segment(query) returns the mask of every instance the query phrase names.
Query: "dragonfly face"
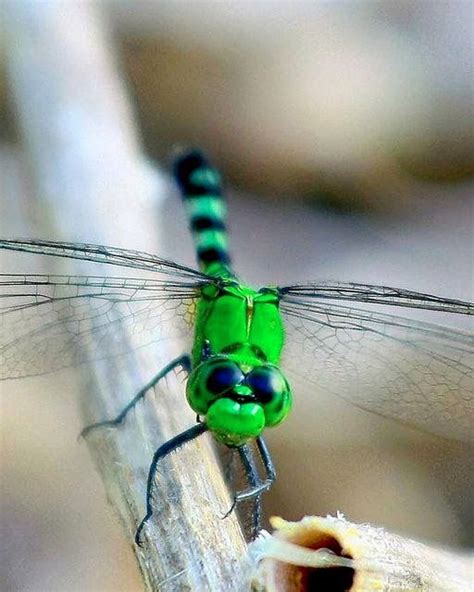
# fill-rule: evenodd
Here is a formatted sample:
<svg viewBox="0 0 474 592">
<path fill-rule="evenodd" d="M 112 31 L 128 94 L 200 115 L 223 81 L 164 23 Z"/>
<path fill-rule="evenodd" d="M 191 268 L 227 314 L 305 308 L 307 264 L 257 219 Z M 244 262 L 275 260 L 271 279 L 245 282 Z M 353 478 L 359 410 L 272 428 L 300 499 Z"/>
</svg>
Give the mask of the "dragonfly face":
<svg viewBox="0 0 474 592">
<path fill-rule="evenodd" d="M 277 366 L 266 363 L 251 366 L 240 363 L 237 355 L 230 354 L 210 357 L 197 366 L 193 371 L 187 383 L 187 396 L 189 404 L 196 413 L 203 416 L 209 429 L 218 440 L 230 446 L 239 446 L 249 439 L 259 436 L 265 427 L 274 426 L 283 421 L 290 411 L 292 400 L 291 390 L 285 377 Z"/>
</svg>

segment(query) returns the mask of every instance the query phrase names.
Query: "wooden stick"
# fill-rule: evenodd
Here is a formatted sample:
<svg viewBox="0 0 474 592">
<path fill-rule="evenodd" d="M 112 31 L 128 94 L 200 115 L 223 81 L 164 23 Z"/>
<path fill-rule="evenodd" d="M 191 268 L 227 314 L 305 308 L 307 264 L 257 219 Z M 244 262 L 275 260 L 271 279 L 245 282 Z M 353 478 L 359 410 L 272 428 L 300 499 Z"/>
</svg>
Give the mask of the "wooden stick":
<svg viewBox="0 0 474 592">
<path fill-rule="evenodd" d="M 360 592 L 467 592 L 472 582 L 474 556 L 466 552 L 449 550 L 417 542 L 367 524 L 361 525 L 350 523 L 341 516 L 327 517 L 308 516 L 297 522 L 287 522 L 279 518 L 272 518 L 271 523 L 276 530 L 273 535 L 258 540 L 250 547 L 257 566 L 252 576 L 254 589 L 260 592 L 304 592 L 318 589 L 322 590 Z"/>
<path fill-rule="evenodd" d="M 95 241 L 155 251 L 157 246 L 152 239 L 157 233 L 150 210 L 150 181 L 135 131 L 129 105 L 111 56 L 103 23 L 96 13 L 96 4 L 87 2 L 45 3 L 13 1 L 5 6 L 10 38 L 8 62 L 9 74 L 20 125 L 38 199 L 34 203 L 37 233 L 46 238 Z M 235 513 L 224 520 L 220 518 L 230 506 L 231 501 L 221 475 L 209 435 L 203 435 L 163 461 L 156 480 L 155 515 L 144 530 L 145 544 L 143 549 L 133 546 L 148 590 L 236 590 L 240 588 L 240 561 L 245 551 L 245 543 Z M 96 430 L 86 440 L 104 482 L 108 497 L 121 519 L 131 545 L 138 522 L 143 518 L 148 467 L 155 449 L 167 439 L 193 424 L 196 420 L 184 401 L 182 381 L 173 376 L 157 393 L 139 406 L 120 428 Z M 159 347 L 152 351 L 156 359 L 128 357 L 124 360 L 114 359 L 95 364 L 87 380 L 82 405 L 86 425 L 110 417 L 122 409 L 150 376 L 158 371 L 157 360 L 173 354 Z M 96 274 L 108 272 L 96 266 Z M 68 263 L 67 271 L 79 268 Z M 124 334 L 122 338 L 133 340 L 133 335 Z M 139 236 L 140 244 L 130 242 Z"/>
</svg>

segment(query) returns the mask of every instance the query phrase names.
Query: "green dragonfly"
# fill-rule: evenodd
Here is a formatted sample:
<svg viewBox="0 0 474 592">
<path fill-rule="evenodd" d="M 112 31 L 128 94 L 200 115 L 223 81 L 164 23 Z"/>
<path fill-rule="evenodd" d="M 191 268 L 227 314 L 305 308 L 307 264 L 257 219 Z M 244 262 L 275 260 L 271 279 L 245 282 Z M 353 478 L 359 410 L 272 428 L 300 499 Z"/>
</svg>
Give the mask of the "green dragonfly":
<svg viewBox="0 0 474 592">
<path fill-rule="evenodd" d="M 186 398 L 197 417 L 197 423 L 158 448 L 149 467 L 145 515 L 136 532 L 136 543 L 153 512 L 152 497 L 158 463 L 165 455 L 209 430 L 217 440 L 238 451 L 247 474 L 248 488 L 234 494 L 234 504 L 249 499 L 255 500 L 254 527 L 259 528 L 261 495 L 275 480 L 275 470 L 261 432 L 284 421 L 292 407 L 291 377 L 302 376 L 309 388 L 316 386 L 365 409 L 446 437 L 469 440 L 473 431 L 473 335 L 469 332 L 387 314 L 383 307 L 420 309 L 453 315 L 474 315 L 474 304 L 385 286 L 318 282 L 280 287 L 270 285 L 256 290 L 242 283 L 234 273 L 229 256 L 226 211 L 220 176 L 200 151 L 190 150 L 177 157 L 174 168 L 195 243 L 200 271 L 142 252 L 98 245 L 37 240 L 0 240 L 0 248 L 73 259 L 140 271 L 137 277 L 17 274 L 0 276 L 1 317 L 0 358 L 0 379 L 37 375 L 126 352 L 127 345 L 119 336 L 121 327 L 133 332 L 135 347 L 189 336 L 189 350 L 167 363 L 146 387 L 138 392 L 117 416 L 85 428 L 84 437 L 95 428 L 118 426 L 146 393 L 169 373 L 181 368 L 187 373 Z M 255 439 L 265 473 L 258 476 L 248 442 Z"/>
</svg>

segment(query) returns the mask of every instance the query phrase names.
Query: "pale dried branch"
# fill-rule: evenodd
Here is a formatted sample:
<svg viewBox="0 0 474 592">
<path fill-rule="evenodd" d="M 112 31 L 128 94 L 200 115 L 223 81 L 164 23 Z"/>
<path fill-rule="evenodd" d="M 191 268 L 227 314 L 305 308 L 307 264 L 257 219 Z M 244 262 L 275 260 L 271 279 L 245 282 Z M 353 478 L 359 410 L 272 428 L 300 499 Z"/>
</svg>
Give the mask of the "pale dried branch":
<svg viewBox="0 0 474 592">
<path fill-rule="evenodd" d="M 132 247 L 138 246 L 126 242 L 137 236 L 152 236 L 156 233 L 147 204 L 150 187 L 124 87 L 115 67 L 103 22 L 97 14 L 97 5 L 88 2 L 46 3 L 13 1 L 5 6 L 8 36 L 8 68 L 13 97 L 38 199 L 30 205 L 30 216 L 35 211 L 41 215 L 34 233 L 46 238 L 95 240 Z M 155 517 L 144 531 L 146 543 L 142 549 L 133 546 L 148 590 L 231 590 L 239 588 L 240 558 L 245 552 L 245 544 L 235 513 L 225 520 L 220 518 L 231 506 L 209 435 L 187 445 L 165 461 L 157 476 Z M 168 438 L 194 423 L 195 418 L 185 407 L 182 381 L 171 378 L 155 398 L 149 397 L 120 429 L 97 430 L 87 438 L 88 445 L 104 481 L 108 496 L 123 523 L 127 539 L 132 543 L 137 524 L 143 516 L 148 467 L 155 449 Z M 86 425 L 115 415 L 157 369 L 129 357 L 125 361 L 114 359 L 96 364 L 87 379 L 82 403 Z M 142 243 L 140 247 L 156 252 L 156 245 Z M 162 358 L 171 352 L 160 351 Z M 66 269 L 78 272 L 77 266 Z M 112 216 L 113 232 L 109 229 Z"/>
</svg>

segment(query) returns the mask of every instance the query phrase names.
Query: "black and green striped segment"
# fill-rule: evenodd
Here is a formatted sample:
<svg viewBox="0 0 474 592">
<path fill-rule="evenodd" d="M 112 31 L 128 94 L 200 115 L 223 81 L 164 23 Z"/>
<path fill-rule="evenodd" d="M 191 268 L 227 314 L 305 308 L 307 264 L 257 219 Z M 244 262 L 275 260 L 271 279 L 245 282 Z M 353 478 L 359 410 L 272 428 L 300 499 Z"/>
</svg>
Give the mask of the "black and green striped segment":
<svg viewBox="0 0 474 592">
<path fill-rule="evenodd" d="M 174 165 L 174 173 L 182 194 L 196 246 L 198 262 L 200 267 L 204 272 L 212 274 L 219 274 L 230 268 L 230 258 L 228 248 L 228 236 L 226 227 L 227 207 L 222 191 L 221 178 L 218 172 L 209 162 L 207 158 L 201 151 L 194 149 L 180 154 L 176 159 Z"/>
</svg>

